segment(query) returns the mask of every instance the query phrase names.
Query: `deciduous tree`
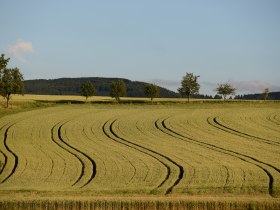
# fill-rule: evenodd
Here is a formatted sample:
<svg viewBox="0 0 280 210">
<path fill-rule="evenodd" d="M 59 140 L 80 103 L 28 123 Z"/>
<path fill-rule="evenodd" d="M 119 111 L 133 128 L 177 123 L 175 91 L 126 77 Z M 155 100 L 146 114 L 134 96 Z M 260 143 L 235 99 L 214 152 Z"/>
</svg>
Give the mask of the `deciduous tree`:
<svg viewBox="0 0 280 210">
<path fill-rule="evenodd" d="M 4 69 L 4 67 L 5 69 L 7 65 L 10 59 L 10 58 L 5 59 L 5 55 L 3 54 L 1 54 L 0 61 L 0 71 Z"/>
<path fill-rule="evenodd" d="M 199 76 L 197 76 L 192 73 L 186 73 L 186 74 L 183 78 L 181 82 L 181 86 L 182 87 L 178 88 L 178 92 L 180 93 L 182 97 L 185 96 L 189 97 L 188 98 L 188 103 L 190 100 L 191 95 L 200 93 L 199 92 L 200 86 L 197 80 L 198 80 Z"/>
<path fill-rule="evenodd" d="M 145 95 L 150 98 L 151 98 L 151 102 L 154 98 L 159 97 L 159 90 L 158 86 L 157 86 L 153 84 L 146 84 L 145 87 Z"/>
<path fill-rule="evenodd" d="M 226 83 L 222 84 L 218 84 L 218 86 L 215 90 L 217 91 L 217 94 L 222 95 L 225 101 L 227 95 L 235 95 L 235 93 L 236 89 L 230 84 Z"/>
<path fill-rule="evenodd" d="M 95 88 L 93 84 L 89 81 L 81 85 L 81 95 L 85 97 L 86 97 L 86 102 L 88 98 L 89 97 L 94 96 L 95 94 Z"/>
<path fill-rule="evenodd" d="M 263 96 L 264 100 L 268 100 L 267 99 L 269 95 L 269 88 L 266 88 L 263 93 Z"/>
<path fill-rule="evenodd" d="M 7 68 L 7 65 L 9 61 L 9 57 L 8 59 L 5 59 L 3 53 L 0 58 L 0 93 L 6 100 L 6 105 L 7 109 L 9 106 L 9 102 L 12 94 L 22 94 L 24 93 L 24 89 L 23 76 L 18 68 Z"/>
<path fill-rule="evenodd" d="M 110 94 L 112 98 L 115 98 L 118 103 L 120 101 L 120 97 L 124 96 L 126 93 L 126 87 L 125 83 L 121 80 L 120 80 L 116 82 L 112 82 L 111 85 L 111 90 Z"/>
</svg>

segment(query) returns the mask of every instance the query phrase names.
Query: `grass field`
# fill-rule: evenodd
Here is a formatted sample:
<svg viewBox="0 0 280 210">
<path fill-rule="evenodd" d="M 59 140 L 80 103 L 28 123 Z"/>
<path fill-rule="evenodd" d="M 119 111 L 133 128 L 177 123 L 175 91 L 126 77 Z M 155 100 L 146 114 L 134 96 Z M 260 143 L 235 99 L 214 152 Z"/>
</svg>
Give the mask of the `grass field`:
<svg viewBox="0 0 280 210">
<path fill-rule="evenodd" d="M 280 209 L 280 103 L 241 103 L 236 103 L 154 104 L 68 104 L 67 100 L 81 102 L 84 98 L 67 96 L 26 96 L 24 97 L 15 97 L 13 111 L 1 109 L 0 128 L 0 209 L 81 209 L 224 209 Z M 66 104 L 46 105 L 41 101 L 66 102 Z M 110 101 L 110 98 L 92 98 L 96 101 Z M 22 104 L 32 104 L 27 107 Z"/>
</svg>

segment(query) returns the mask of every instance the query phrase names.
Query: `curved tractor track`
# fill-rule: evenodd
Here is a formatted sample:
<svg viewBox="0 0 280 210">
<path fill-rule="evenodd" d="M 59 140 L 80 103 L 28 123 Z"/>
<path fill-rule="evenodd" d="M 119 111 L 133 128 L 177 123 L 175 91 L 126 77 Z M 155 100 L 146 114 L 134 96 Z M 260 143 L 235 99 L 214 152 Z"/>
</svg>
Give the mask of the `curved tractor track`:
<svg viewBox="0 0 280 210">
<path fill-rule="evenodd" d="M 4 154 L 1 150 L 1 152 L 4 156 L 5 157 L 5 161 L 3 167 L 2 167 L 0 175 L 4 170 L 7 164 L 11 161 L 13 162 L 13 166 L 12 169 L 5 178 L 4 177 L 0 183 L 1 184 L 2 184 L 8 180 L 15 172 L 18 165 L 18 159 L 19 159 L 16 153 L 11 150 L 7 143 L 9 130 L 17 123 L 14 123 L 10 125 L 6 128 L 4 135 L 4 141 L 3 139 L 4 146 L 7 151 L 10 154 L 8 155 Z M 2 127 L 3 128 L 6 126 Z M 11 157 L 8 157 L 9 156 Z M 11 159 L 13 160 L 10 160 Z"/>
<path fill-rule="evenodd" d="M 271 145 L 280 146 L 280 143 L 275 141 L 262 138 L 245 133 L 229 127 L 225 125 L 218 121 L 218 117 L 214 117 L 212 118 L 208 118 L 207 121 L 210 125 L 215 127 L 216 128 L 228 133 L 246 138 L 247 138 L 264 143 Z"/>
<path fill-rule="evenodd" d="M 65 105 L 16 113 L 0 118 L 0 185 L 1 193 L 9 193 L 13 190 L 19 193 L 33 191 L 54 193 L 68 195 L 72 193 L 96 195 L 159 195 L 185 195 L 190 194 L 199 195 L 240 195 L 274 197 L 280 197 L 280 149 L 279 128 L 280 122 L 279 105 L 263 105 L 244 107 L 235 104 L 231 106 L 217 105 L 211 107 L 207 105 L 195 106 L 196 108 L 177 105 L 164 106 L 121 105 Z M 239 126 L 238 122 L 247 123 L 245 128 Z"/>
<path fill-rule="evenodd" d="M 239 153 L 235 151 L 222 148 L 212 144 L 206 143 L 202 141 L 191 138 L 173 130 L 166 125 L 166 120 L 170 119 L 169 118 L 165 118 L 159 123 L 160 120 L 157 120 L 155 123 L 156 128 L 167 135 L 168 135 L 181 140 L 196 144 L 214 151 L 222 153 L 239 159 L 249 164 L 253 164 L 254 165 L 263 171 L 267 174 L 269 180 L 268 187 L 268 193 L 273 197 L 275 192 L 274 188 L 279 186 L 275 185 L 273 176 L 271 172 L 264 167 L 268 167 L 271 170 L 275 170 L 276 172 L 280 174 L 280 169 L 272 165 L 259 160 L 253 157 Z"/>
<path fill-rule="evenodd" d="M 51 129 L 52 137 L 52 141 L 58 145 L 61 148 L 76 158 L 77 158 L 80 163 L 81 167 L 81 170 L 79 175 L 72 185 L 73 186 L 74 186 L 80 183 L 82 179 L 85 175 L 85 170 L 89 170 L 90 177 L 88 177 L 86 181 L 82 184 L 81 184 L 80 188 L 82 188 L 89 184 L 94 178 L 96 174 L 96 164 L 94 160 L 88 155 L 80 150 L 67 143 L 62 135 L 62 129 L 65 124 L 69 122 L 70 121 L 68 121 L 61 124 L 61 122 L 57 124 Z M 91 167 L 87 168 L 86 167 L 87 164 L 85 162 L 90 162 Z M 57 137 L 59 138 L 57 140 L 56 136 Z M 57 129 L 55 128 L 58 127 Z"/>
<path fill-rule="evenodd" d="M 109 123 L 109 121 L 105 122 L 103 126 L 102 127 L 104 134 L 109 138 L 114 141 L 124 145 L 130 148 L 132 148 L 159 161 L 166 169 L 166 175 L 164 179 L 156 188 L 157 189 L 161 187 L 170 179 L 172 175 L 177 177 L 174 183 L 170 186 L 169 186 L 165 192 L 165 194 L 170 194 L 175 186 L 179 184 L 184 175 L 184 168 L 176 162 L 170 158 L 153 150 L 132 142 L 119 136 L 114 130 L 113 128 L 115 123 L 116 123 L 117 119 L 116 119 Z M 177 175 L 173 175 L 172 172 L 170 164 L 176 167 L 178 172 Z M 165 161 L 165 162 L 161 160 L 162 159 L 166 160 Z M 108 127 L 108 129 L 105 128 Z"/>
<path fill-rule="evenodd" d="M 0 176 L 4 170 L 7 163 L 7 155 L 3 152 L 0 150 L 0 153 L 3 155 L 4 159 L 4 163 L 2 163 L 1 169 L 0 172 Z"/>
<path fill-rule="evenodd" d="M 273 113 L 275 114 L 270 114 L 269 117 L 268 115 L 266 119 L 274 124 L 278 126 L 280 125 L 280 120 L 277 119 L 277 114 Z"/>
</svg>

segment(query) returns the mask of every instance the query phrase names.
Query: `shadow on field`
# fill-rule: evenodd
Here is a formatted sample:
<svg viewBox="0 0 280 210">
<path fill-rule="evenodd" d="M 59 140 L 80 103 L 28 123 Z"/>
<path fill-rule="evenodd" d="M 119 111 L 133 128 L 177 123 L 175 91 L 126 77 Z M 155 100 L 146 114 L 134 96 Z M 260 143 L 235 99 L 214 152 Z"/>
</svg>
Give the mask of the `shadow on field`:
<svg viewBox="0 0 280 210">
<path fill-rule="evenodd" d="M 77 100 L 35 100 L 36 102 L 48 104 L 109 104 L 113 105 L 120 104 L 133 104 L 137 105 L 141 104 L 150 105 L 162 105 L 183 104 L 187 104 L 185 105 L 192 104 L 279 104 L 280 102 L 280 101 L 274 100 L 276 101 L 262 101 L 254 100 L 256 101 L 234 100 L 225 100 L 227 101 L 221 100 L 195 100 L 188 102 L 183 100 L 169 101 L 160 101 L 156 100 L 152 101 L 148 100 L 138 100 L 140 99 L 135 100 L 131 100 L 123 99 L 125 100 L 121 100 L 118 102 L 115 100 L 106 100 L 84 102 L 86 101 L 82 100 L 83 101 Z"/>
<path fill-rule="evenodd" d="M 99 104 L 157 104 L 160 102 L 151 102 L 144 100 L 125 100 L 117 102 L 113 100 L 103 101 L 96 101 L 84 102 L 86 101 L 69 100 L 36 100 L 36 102 L 45 103 L 65 104 Z"/>
<path fill-rule="evenodd" d="M 35 100 L 36 102 L 45 103 L 49 103 L 64 104 L 84 104 L 84 101 L 70 100 L 50 100 L 52 101 L 48 100 Z"/>
</svg>

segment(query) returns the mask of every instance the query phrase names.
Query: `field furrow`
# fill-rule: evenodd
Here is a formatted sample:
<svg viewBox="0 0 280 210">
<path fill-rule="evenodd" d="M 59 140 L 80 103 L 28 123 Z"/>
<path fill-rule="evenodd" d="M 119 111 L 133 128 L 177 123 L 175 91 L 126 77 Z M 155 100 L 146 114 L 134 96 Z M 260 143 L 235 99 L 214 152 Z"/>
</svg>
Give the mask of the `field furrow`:
<svg viewBox="0 0 280 210">
<path fill-rule="evenodd" d="M 194 139 L 184 134 L 184 135 L 178 132 L 173 130 L 167 126 L 165 121 L 168 119 L 165 119 L 161 121 L 161 122 L 163 129 L 158 128 L 167 134 L 168 135 L 173 135 L 168 132 L 170 132 L 178 136 L 177 138 L 184 140 L 190 141 L 192 142 L 216 151 L 219 152 L 235 157 L 247 163 L 252 164 L 262 170 L 267 175 L 268 179 L 268 191 L 270 195 L 279 194 L 279 183 L 280 185 L 279 178 L 280 169 L 268 163 L 266 163 L 258 159 L 229 149 L 225 149 L 216 145 L 203 142 L 203 140 L 200 140 Z M 273 177 L 273 173 L 277 178 L 277 180 L 276 181 Z M 165 129 L 168 131 L 163 130 Z"/>
<path fill-rule="evenodd" d="M 183 106 L 179 105 L 163 106 L 159 105 L 87 105 L 64 105 L 14 114 L 0 118 L 0 193 L 18 192 L 22 190 L 30 192 L 48 192 L 87 195 L 170 195 L 222 195 L 226 194 L 239 195 L 261 195 L 269 197 L 276 197 L 280 195 L 280 150 L 279 107 L 260 106 L 247 108 L 236 105 L 223 106 L 219 104 L 209 108 L 204 105 Z"/>
<path fill-rule="evenodd" d="M 3 140 L 4 146 L 9 155 L 5 156 L 7 157 L 7 160 L 5 166 L 8 164 L 11 165 L 12 163 L 12 166 L 10 170 L 6 176 L 1 180 L 0 184 L 2 184 L 8 180 L 15 172 L 16 169 L 18 165 L 18 157 L 15 152 L 14 153 L 8 145 L 8 136 L 9 130 L 16 124 L 14 123 L 10 125 L 5 129 L 4 135 L 4 139 Z M 8 162 L 10 163 L 7 163 Z"/>
<path fill-rule="evenodd" d="M 158 185 L 155 190 L 162 187 L 169 179 L 171 175 L 171 167 L 165 162 L 167 161 L 163 161 L 162 158 L 167 159 L 160 154 L 159 154 L 151 150 L 144 147 L 131 142 L 130 141 L 118 136 L 114 130 L 113 129 L 113 125 L 116 121 L 117 120 L 113 120 L 110 124 L 108 120 L 103 126 L 103 131 L 107 137 L 114 141 L 115 141 L 124 145 L 128 147 L 136 150 L 155 159 L 164 166 L 166 170 L 166 174 L 164 178 Z M 169 188 L 167 189 L 165 193 L 167 194 L 170 193 Z M 108 125 L 107 128 L 106 130 L 106 125 Z"/>
<path fill-rule="evenodd" d="M 272 140 L 262 138 L 246 133 L 240 131 L 233 128 L 227 126 L 221 122 L 220 122 L 218 117 L 213 117 L 215 118 L 209 118 L 207 119 L 209 123 L 217 128 L 222 130 L 231 134 L 237 135 L 242 137 L 249 138 L 253 140 L 260 141 L 264 143 L 276 146 L 280 146 L 280 142 L 276 142 Z"/>
<path fill-rule="evenodd" d="M 1 156 L 1 161 L 0 164 L 1 162 L 0 168 L 1 166 L 0 172 L 0 176 L 4 170 L 5 166 L 7 163 L 7 155 L 3 152 L 0 150 Z"/>
<path fill-rule="evenodd" d="M 133 119 L 129 119 L 129 117 L 125 117 L 120 123 L 120 131 L 122 135 L 127 139 L 132 139 L 139 144 L 147 146 L 168 155 L 183 167 L 184 167 L 184 175 L 179 183 L 173 188 L 178 192 L 188 192 L 195 190 L 200 191 L 204 188 L 199 187 L 207 183 L 211 182 L 215 187 L 218 192 L 220 190 L 221 186 L 217 184 L 217 177 L 215 178 L 217 174 L 223 185 L 227 177 L 222 178 L 223 174 L 227 174 L 226 169 L 217 163 L 213 168 L 208 168 L 207 165 L 203 167 L 200 160 L 206 161 L 210 159 L 210 158 L 203 155 L 197 153 L 193 146 L 180 141 L 175 142 L 171 142 L 171 136 L 168 137 L 157 132 L 157 129 L 155 123 L 158 120 L 152 117 L 155 117 L 149 113 L 142 112 L 141 114 L 131 117 Z M 150 116 L 151 120 L 141 122 L 141 118 L 140 115 L 146 116 Z M 161 115 L 165 113 L 156 113 L 157 116 Z M 217 171 L 222 172 L 220 177 Z M 130 126 L 134 124 L 138 125 L 136 127 Z M 176 141 L 176 137 L 172 140 Z M 136 122 L 133 122 L 135 118 Z"/>
<path fill-rule="evenodd" d="M 64 144 L 63 148 L 76 157 L 80 161 L 81 165 L 81 172 L 79 176 L 76 181 L 71 185 L 73 186 L 75 185 L 85 176 L 86 172 L 84 171 L 88 171 L 87 174 L 89 174 L 89 177 L 87 177 L 84 183 L 80 186 L 81 188 L 89 184 L 95 176 L 96 174 L 96 165 L 94 160 L 89 156 L 83 152 L 67 143 L 67 141 L 63 139 L 64 137 L 62 136 L 65 136 L 67 139 L 66 128 L 64 131 L 64 135 L 63 135 L 62 131 L 62 127 L 69 122 L 65 122 L 58 127 L 58 137 L 63 144 Z"/>
</svg>

